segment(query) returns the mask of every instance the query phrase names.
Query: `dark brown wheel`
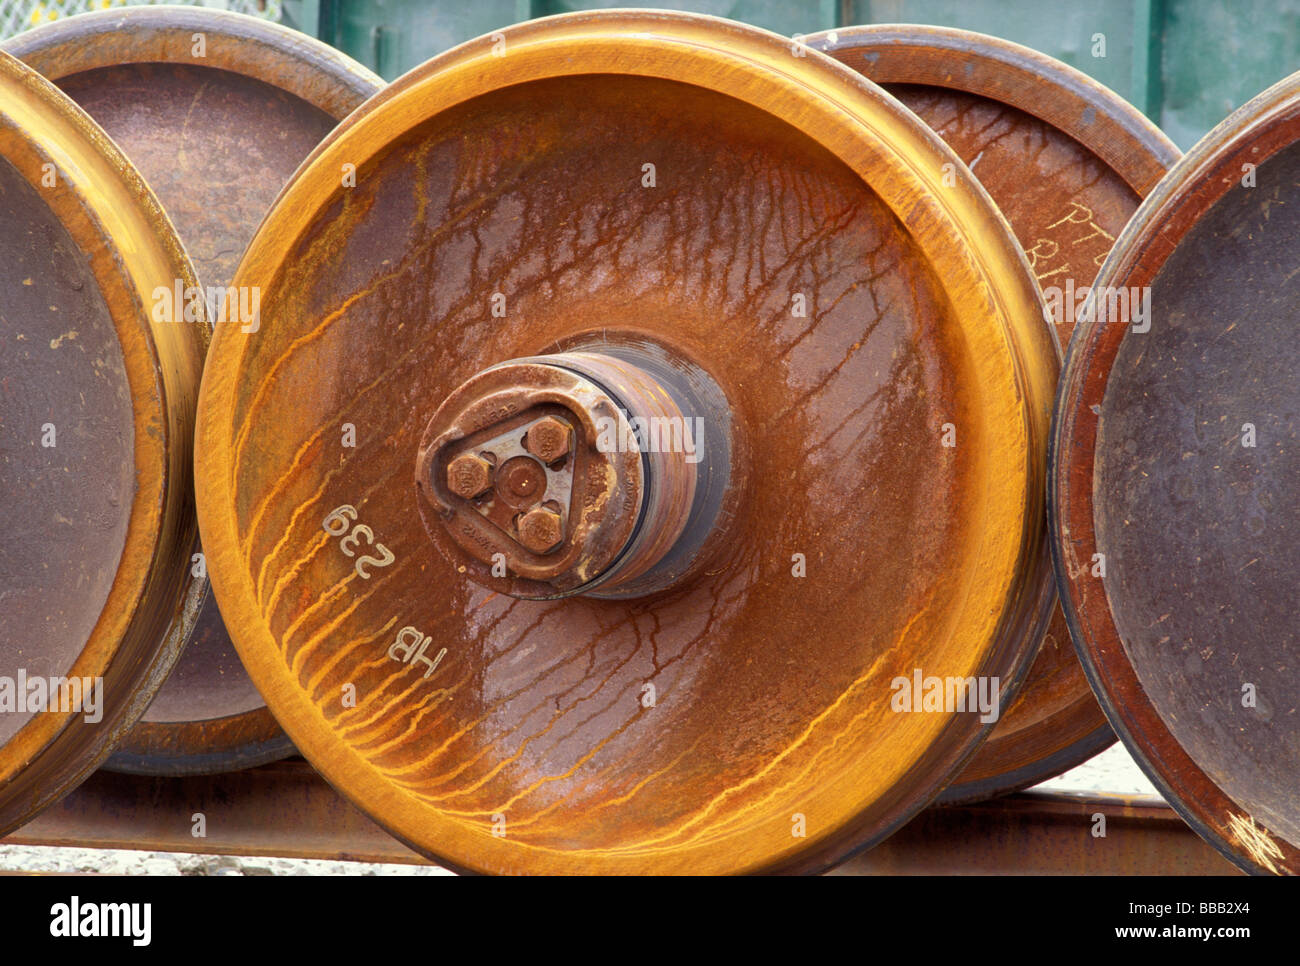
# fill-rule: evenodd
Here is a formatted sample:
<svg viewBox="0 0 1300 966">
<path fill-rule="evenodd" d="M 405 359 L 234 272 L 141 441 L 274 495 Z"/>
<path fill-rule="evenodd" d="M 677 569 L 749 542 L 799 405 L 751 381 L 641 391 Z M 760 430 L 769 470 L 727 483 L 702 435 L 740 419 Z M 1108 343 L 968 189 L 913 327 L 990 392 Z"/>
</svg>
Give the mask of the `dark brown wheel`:
<svg viewBox="0 0 1300 966">
<path fill-rule="evenodd" d="M 960 156 L 998 204 L 1020 240 L 1042 287 L 1061 346 L 1069 343 L 1075 312 L 1116 238 L 1143 199 L 1180 155 L 1176 147 L 1133 106 L 1075 69 L 1035 51 L 996 38 L 955 29 L 909 25 L 848 27 L 811 36 L 806 41 L 882 85 L 926 121 Z M 942 801 L 974 801 L 1036 784 L 1079 764 L 1111 744 L 1115 739 L 1078 663 L 1060 607 L 1056 607 L 1023 688 L 972 762 L 943 794 Z"/>
<path fill-rule="evenodd" d="M 1203 139 L 1158 186 L 1117 241 L 1074 339 L 1057 403 L 1051 483 L 1053 546 L 1065 607 L 1090 680 L 1119 736 L 1175 808 L 1206 840 L 1247 871 L 1300 872 L 1300 669 L 1295 615 L 1300 583 L 1300 344 L 1295 337 L 1294 307 L 1300 294 L 1295 252 L 1300 224 L 1300 76 L 1293 76 L 1248 103 Z"/>
<path fill-rule="evenodd" d="M 194 272 L 156 200 L 121 152 L 72 101 L 20 62 L 0 53 L 0 372 L 0 533 L 0 748 L 0 835 L 16 827 L 84 779 L 139 717 L 173 665 L 201 601 L 201 585 L 190 576 L 190 551 L 197 537 L 192 507 L 192 427 L 207 330 L 203 324 L 151 320 L 155 292 L 195 283 Z"/>
<path fill-rule="evenodd" d="M 351 115 L 300 169 L 257 234 L 235 280 L 263 291 L 263 326 L 254 334 L 219 329 L 205 375 L 198 451 L 199 509 L 214 590 L 248 671 L 299 748 L 325 776 L 401 839 L 454 867 L 484 872 L 716 872 L 817 870 L 886 835 L 935 796 L 993 726 L 976 708 L 898 704 L 913 675 L 1013 688 L 1028 665 L 1027 627 L 1047 618 L 1052 589 L 1042 525 L 1042 441 L 1057 362 L 1031 273 L 988 197 L 937 137 L 885 92 L 829 59 L 773 35 L 716 19 L 664 13 L 606 12 L 538 20 L 465 45 L 418 68 Z"/>
<path fill-rule="evenodd" d="M 148 180 L 193 258 L 200 280 L 215 293 L 229 285 L 239 258 L 275 197 L 301 161 L 344 116 L 383 85 L 380 79 L 342 54 L 306 36 L 253 17 L 207 9 L 139 7 L 99 12 L 56 21 L 11 39 L 3 47 L 58 85 L 103 127 Z M 283 757 L 294 750 L 239 663 L 212 596 L 205 591 L 200 614 L 177 667 L 141 721 L 105 766 L 112 770 L 157 775 L 201 774 L 250 766 Z M 230 324 L 252 326 L 244 316 L 231 312 Z M 233 303 L 243 312 L 257 307 L 247 298 Z M 205 298 L 207 309 L 220 308 L 221 297 Z"/>
</svg>

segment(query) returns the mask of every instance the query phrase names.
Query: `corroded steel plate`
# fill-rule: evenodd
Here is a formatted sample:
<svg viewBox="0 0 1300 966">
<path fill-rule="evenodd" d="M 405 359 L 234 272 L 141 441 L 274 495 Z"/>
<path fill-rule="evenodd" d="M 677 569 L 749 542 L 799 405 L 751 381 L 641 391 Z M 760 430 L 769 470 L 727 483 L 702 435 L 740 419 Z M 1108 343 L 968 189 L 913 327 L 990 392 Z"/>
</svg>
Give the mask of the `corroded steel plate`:
<svg viewBox="0 0 1300 966">
<path fill-rule="evenodd" d="M 171 669 L 200 603 L 201 586 L 189 576 L 189 551 L 197 536 L 192 506 L 192 425 L 208 328 L 201 323 L 151 322 L 148 307 L 156 287 L 194 283 L 194 272 L 154 196 L 119 150 L 72 101 L 18 61 L 0 54 L 0 435 L 0 528 L 7 535 L 0 550 L 0 834 L 17 826 L 82 780 L 134 723 Z"/>
<path fill-rule="evenodd" d="M 382 86 L 382 81 L 346 56 L 300 33 L 254 18 L 222 11 L 187 8 L 131 8 L 84 15 L 50 23 L 10 40 L 4 48 L 57 84 L 104 128 L 148 180 L 193 258 L 201 283 L 211 287 L 208 309 L 221 306 L 217 288 L 228 286 L 240 256 L 275 197 L 299 163 L 344 116 Z M 212 597 L 208 593 L 179 665 L 144 717 L 107 764 L 111 769 L 149 774 L 194 774 L 245 767 L 282 757 L 293 750 L 238 661 Z M 245 298 L 231 323 L 252 328 L 253 300 Z"/>
<path fill-rule="evenodd" d="M 1295 248 L 1300 228 L 1300 76 L 1293 76 L 1241 108 L 1192 149 L 1150 196 L 1119 239 L 1098 280 L 1098 291 L 1072 343 L 1057 405 L 1051 487 L 1054 550 L 1063 600 L 1087 673 L 1116 731 L 1166 797 L 1207 841 L 1245 869 L 1262 872 L 1300 872 L 1300 714 L 1296 603 L 1300 589 L 1300 381 L 1294 310 L 1300 295 Z"/>
<path fill-rule="evenodd" d="M 1042 444 L 1057 360 L 1030 271 L 997 209 L 942 142 L 892 97 L 828 58 L 751 27 L 682 14 L 630 12 L 551 17 L 464 45 L 411 72 L 350 116 L 298 171 L 256 236 L 235 278 L 264 292 L 259 331 L 218 330 L 205 375 L 198 434 L 199 511 L 213 587 L 244 665 L 297 746 L 328 779 L 406 843 L 459 869 L 487 872 L 719 872 L 818 870 L 889 833 L 937 794 L 992 727 L 976 710 L 898 711 L 896 681 L 913 676 L 997 679 L 1009 694 L 1030 662 L 1025 628 L 1047 618 L 1052 591 L 1042 526 Z M 629 425 L 654 409 L 700 420 L 691 462 L 677 445 L 601 443 L 591 427 Z M 356 187 L 339 184 L 342 164 L 356 164 Z M 345 423 L 356 428 L 356 449 L 339 446 Z"/>
<path fill-rule="evenodd" d="M 1139 204 L 1179 156 L 1177 148 L 1132 105 L 1071 67 L 1035 51 L 995 38 L 956 29 L 908 25 L 850 27 L 811 36 L 806 41 L 885 87 L 922 118 L 956 151 L 992 196 L 1015 231 L 1047 296 L 1047 305 L 1061 345 L 1068 344 L 1076 312 L 1112 244 Z M 1024 687 L 975 758 L 942 797 L 945 802 L 975 800 L 1033 785 L 1082 763 L 1115 740 L 1077 661 L 1060 607 L 1056 608 Z"/>
</svg>

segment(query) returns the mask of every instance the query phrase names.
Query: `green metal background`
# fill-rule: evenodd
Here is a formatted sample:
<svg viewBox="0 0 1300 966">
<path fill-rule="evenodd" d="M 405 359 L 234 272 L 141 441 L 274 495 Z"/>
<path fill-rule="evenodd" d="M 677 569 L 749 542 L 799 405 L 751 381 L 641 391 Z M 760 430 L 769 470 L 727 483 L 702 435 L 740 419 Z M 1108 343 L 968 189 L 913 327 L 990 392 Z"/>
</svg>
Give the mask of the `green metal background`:
<svg viewBox="0 0 1300 966">
<path fill-rule="evenodd" d="M 1142 109 L 1185 149 L 1240 104 L 1300 67 L 1300 0 L 1003 0 L 686 0 L 674 3 L 620 5 L 689 10 L 732 18 L 789 35 L 860 23 L 925 23 L 959 27 L 996 35 L 1045 52 L 1095 77 Z M 336 46 L 390 80 L 451 46 L 521 20 L 573 10 L 612 6 L 585 0 L 475 0 L 471 3 L 422 0 L 284 0 L 285 21 Z M 1104 56 L 1093 55 L 1101 50 L 1098 34 L 1104 37 Z"/>
</svg>

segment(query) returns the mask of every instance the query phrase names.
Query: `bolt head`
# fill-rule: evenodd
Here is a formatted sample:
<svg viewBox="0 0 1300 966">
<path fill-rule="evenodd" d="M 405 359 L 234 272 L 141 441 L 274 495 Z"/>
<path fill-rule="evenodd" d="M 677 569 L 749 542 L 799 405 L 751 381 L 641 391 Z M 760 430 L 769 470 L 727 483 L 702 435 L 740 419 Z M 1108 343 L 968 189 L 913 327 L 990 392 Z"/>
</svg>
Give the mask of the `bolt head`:
<svg viewBox="0 0 1300 966">
<path fill-rule="evenodd" d="M 447 485 L 451 492 L 465 499 L 471 499 L 485 492 L 492 484 L 493 467 L 491 463 L 476 454 L 470 453 L 463 453 L 452 460 L 447 467 Z"/>
<path fill-rule="evenodd" d="M 524 440 L 527 450 L 545 463 L 553 463 L 568 453 L 570 446 L 570 428 L 566 422 L 548 415 L 530 427 Z"/>
<path fill-rule="evenodd" d="M 523 514 L 518 521 L 519 540 L 522 545 L 534 553 L 544 554 L 555 550 L 563 540 L 562 519 L 559 514 L 544 507 L 537 507 Z"/>
</svg>

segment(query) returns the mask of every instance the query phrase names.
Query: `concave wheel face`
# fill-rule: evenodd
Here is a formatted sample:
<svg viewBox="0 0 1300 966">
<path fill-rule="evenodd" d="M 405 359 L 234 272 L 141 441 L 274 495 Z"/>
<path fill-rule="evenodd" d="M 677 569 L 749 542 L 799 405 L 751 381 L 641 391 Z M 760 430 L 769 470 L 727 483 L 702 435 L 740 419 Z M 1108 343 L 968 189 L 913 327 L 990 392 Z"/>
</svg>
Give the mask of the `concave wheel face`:
<svg viewBox="0 0 1300 966">
<path fill-rule="evenodd" d="M 82 251 L 36 189 L 6 160 L 0 160 L 0 257 L 6 301 L 0 356 L 5 392 L 4 424 L 8 445 L 2 459 L 5 498 L 0 507 L 0 521 L 11 538 L 0 550 L 0 623 L 5 627 L 3 665 L 40 678 L 67 674 L 89 638 L 105 604 L 121 559 L 131 510 L 134 444 L 130 387 L 113 320 Z M 10 693 L 11 706 L 0 717 L 0 744 L 7 741 L 40 712 L 20 707 Z"/>
<path fill-rule="evenodd" d="M 1297 295 L 1292 251 L 1300 224 L 1298 202 L 1297 86 L 1293 78 L 1262 95 L 1209 134 L 1169 176 L 1121 239 L 1103 282 L 1131 290 L 1149 287 L 1149 315 L 1135 317 L 1125 304 L 1100 304 L 1072 351 L 1060 401 L 1053 473 L 1058 564 L 1089 671 L 1117 731 L 1174 805 L 1204 837 L 1245 869 L 1272 872 L 1297 872 L 1300 819 L 1294 795 L 1300 759 L 1294 712 L 1299 682 L 1293 660 L 1300 537 L 1295 489 L 1300 401 L 1295 374 L 1300 363 L 1289 310 Z"/>
<path fill-rule="evenodd" d="M 986 727 L 975 714 L 895 714 L 890 681 L 913 672 L 1015 677 L 1025 666 L 1008 626 L 1036 618 L 1039 577 L 1030 457 L 1039 423 L 1017 388 L 1007 320 L 982 280 L 943 260 L 966 243 L 953 225 L 932 222 L 937 199 L 857 155 L 858 170 L 782 116 L 798 100 L 761 58 L 801 63 L 769 34 L 684 16 L 565 17 L 508 31 L 504 59 L 470 45 L 408 76 L 335 132 L 286 192 L 241 267 L 239 281 L 263 285 L 263 327 L 253 336 L 219 333 L 204 391 L 200 507 L 215 587 L 242 658 L 296 743 L 331 780 L 404 840 L 456 867 L 481 871 L 727 871 L 817 867 L 883 834 L 925 802 Z M 421 437 L 440 403 L 476 373 L 508 359 L 648 346 L 705 371 L 729 403 L 734 492 L 695 569 L 665 591 L 627 599 L 519 600 L 465 576 L 477 560 L 426 533 L 414 474 Z M 877 145 L 897 158 L 906 150 L 937 175 L 943 148 L 880 93 L 820 59 L 804 69 L 823 90 L 800 96 L 828 117 L 832 97 L 895 125 L 901 145 Z M 1016 319 L 1042 310 L 1008 238 L 987 221 Z M 1039 370 L 1021 375 L 1038 407 L 1051 380 L 1050 348 L 1024 347 Z M 954 204 L 975 219 L 991 211 L 965 181 Z M 336 191 L 338 162 L 357 164 L 357 187 Z M 904 196 L 914 202 L 919 238 L 894 213 Z M 939 444 L 945 422 L 967 435 L 956 448 Z M 1008 368 L 976 366 L 986 348 Z M 989 518 L 1010 527 L 989 540 Z M 357 446 L 340 447 L 350 423 Z"/>
<path fill-rule="evenodd" d="M 56 79 L 57 85 L 93 117 L 141 170 L 185 242 L 203 284 L 227 286 L 258 223 L 297 166 L 340 119 L 269 83 L 225 70 L 187 64 L 143 64 L 89 70 Z"/>
<path fill-rule="evenodd" d="M 964 160 L 1001 209 L 1022 244 L 1041 287 L 1061 346 L 1068 344 L 1076 312 L 1117 237 L 1142 200 L 1179 156 L 1176 148 L 1132 106 L 1077 71 L 1032 50 L 991 37 L 959 30 L 916 26 L 875 26 L 844 29 L 810 36 L 808 42 L 880 84 L 922 118 Z M 976 800 L 1028 787 L 1078 765 L 1115 741 L 1077 660 L 1062 611 L 1056 607 L 1024 686 L 976 757 L 942 797 L 944 801 Z"/>
<path fill-rule="evenodd" d="M 191 501 L 191 434 L 206 332 L 200 325 L 151 325 L 146 312 L 151 292 L 174 281 L 194 285 L 193 271 L 152 195 L 123 156 L 72 102 L 15 60 L 0 54 L 0 210 L 6 308 L 0 315 L 0 363 L 5 404 L 0 478 L 6 495 L 0 521 L 14 538 L 0 560 L 0 834 L 18 826 L 83 779 L 131 727 L 174 663 L 200 600 L 200 587 L 189 578 L 188 553 L 197 536 Z"/>
<path fill-rule="evenodd" d="M 104 129 L 145 177 L 187 247 L 202 285 L 210 287 L 203 308 L 211 315 L 259 223 L 289 176 L 338 121 L 382 85 L 379 79 L 343 55 L 293 32 L 252 18 L 218 11 L 140 8 L 69 18 L 14 38 L 4 47 L 54 82 Z M 108 763 L 110 769 L 149 774 L 194 774 L 243 767 L 283 757 L 293 750 L 245 672 L 228 638 L 213 596 L 207 592 L 179 663 L 138 726 Z M 248 293 L 231 303 L 230 324 L 249 326 L 257 307 Z"/>
</svg>

